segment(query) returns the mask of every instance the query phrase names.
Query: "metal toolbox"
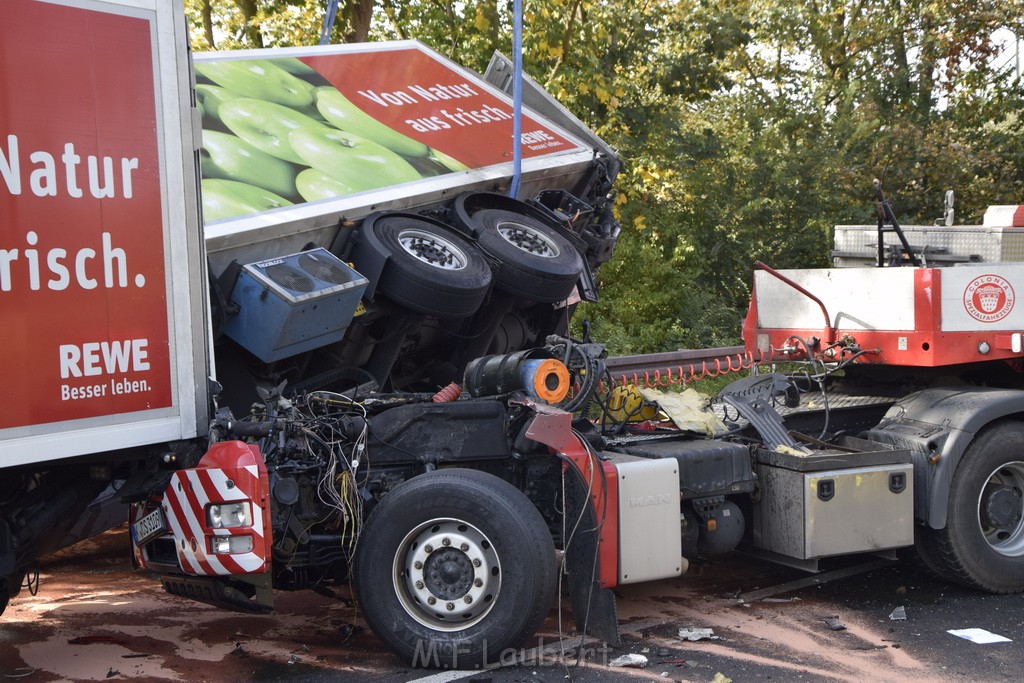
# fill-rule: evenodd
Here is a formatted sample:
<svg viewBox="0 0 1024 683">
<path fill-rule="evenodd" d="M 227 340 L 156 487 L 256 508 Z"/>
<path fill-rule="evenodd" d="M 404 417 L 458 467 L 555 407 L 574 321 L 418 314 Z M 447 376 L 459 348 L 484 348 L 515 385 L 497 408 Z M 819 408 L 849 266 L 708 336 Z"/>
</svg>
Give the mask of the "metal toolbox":
<svg viewBox="0 0 1024 683">
<path fill-rule="evenodd" d="M 243 266 L 231 297 L 239 311 L 225 322 L 224 333 L 262 361 L 271 362 L 341 340 L 357 309 L 369 281 L 324 248 L 315 249 Z"/>
<path fill-rule="evenodd" d="M 858 450 L 817 451 L 808 455 L 790 454 L 758 449 L 755 454 L 755 469 L 761 485 L 761 499 L 753 505 L 752 544 L 759 549 L 802 560 L 907 546 L 913 544 L 913 467 L 909 450 L 886 450 L 884 445 L 857 439 L 845 439 L 842 445 Z"/>
<path fill-rule="evenodd" d="M 901 228 L 914 251 L 923 257 L 928 266 L 938 266 L 974 262 L 1015 262 L 1024 260 L 1024 231 L 1019 227 L 987 226 L 927 226 L 908 225 Z M 877 259 L 878 234 L 876 225 L 851 225 L 847 226 L 835 226 L 833 258 L 837 267 L 853 267 L 874 266 Z M 897 247 L 900 239 L 891 231 L 884 234 L 886 247 Z"/>
</svg>

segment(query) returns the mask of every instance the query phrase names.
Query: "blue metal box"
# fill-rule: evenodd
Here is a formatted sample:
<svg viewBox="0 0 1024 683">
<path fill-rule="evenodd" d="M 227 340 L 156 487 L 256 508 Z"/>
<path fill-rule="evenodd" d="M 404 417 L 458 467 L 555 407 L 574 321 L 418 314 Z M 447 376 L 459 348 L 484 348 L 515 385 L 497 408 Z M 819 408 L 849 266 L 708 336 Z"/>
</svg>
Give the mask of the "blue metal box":
<svg viewBox="0 0 1024 683">
<path fill-rule="evenodd" d="M 368 280 L 324 248 L 317 248 L 295 254 L 244 265 L 232 293 L 231 300 L 239 309 L 237 314 L 229 317 L 225 324 L 225 334 L 264 362 L 272 362 L 341 340 L 357 309 Z"/>
</svg>

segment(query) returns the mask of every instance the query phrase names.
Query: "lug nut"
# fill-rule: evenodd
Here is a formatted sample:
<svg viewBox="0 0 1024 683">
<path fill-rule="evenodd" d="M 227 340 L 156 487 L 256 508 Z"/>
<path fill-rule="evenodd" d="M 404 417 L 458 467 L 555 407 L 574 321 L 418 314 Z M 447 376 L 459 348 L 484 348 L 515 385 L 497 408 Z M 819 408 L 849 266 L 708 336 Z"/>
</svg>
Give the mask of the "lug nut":
<svg viewBox="0 0 1024 683">
<path fill-rule="evenodd" d="M 446 609 L 449 611 L 453 611 L 455 607 L 454 603 L 450 602 L 449 601 L 446 605 Z"/>
<path fill-rule="evenodd" d="M 424 583 L 421 581 L 416 581 L 415 583 L 415 587 L 421 591 L 424 587 Z"/>
<path fill-rule="evenodd" d="M 427 598 L 427 603 L 430 605 L 434 605 L 436 602 L 436 598 L 432 596 L 431 596 Z"/>
<path fill-rule="evenodd" d="M 414 564 L 414 568 L 418 570 L 422 569 L 423 567 L 423 563 L 417 560 Z"/>
<path fill-rule="evenodd" d="M 432 553 L 434 549 L 433 546 L 428 544 L 424 547 L 424 551 L 429 554 L 430 553 Z"/>
<path fill-rule="evenodd" d="M 471 596 L 467 595 L 463 598 L 466 604 L 470 604 L 473 602 L 473 598 Z"/>
<path fill-rule="evenodd" d="M 474 580 L 474 586 L 478 587 L 482 587 L 483 583 L 482 579 L 478 578 Z"/>
<path fill-rule="evenodd" d="M 467 552 L 469 549 L 469 545 L 466 543 L 461 543 L 460 548 L 463 552 Z"/>
<path fill-rule="evenodd" d="M 450 546 L 451 543 L 450 540 L 446 537 L 442 539 L 442 545 L 446 547 Z"/>
<path fill-rule="evenodd" d="M 473 562 L 474 567 L 480 567 L 481 565 L 482 564 L 480 559 L 474 559 Z"/>
</svg>

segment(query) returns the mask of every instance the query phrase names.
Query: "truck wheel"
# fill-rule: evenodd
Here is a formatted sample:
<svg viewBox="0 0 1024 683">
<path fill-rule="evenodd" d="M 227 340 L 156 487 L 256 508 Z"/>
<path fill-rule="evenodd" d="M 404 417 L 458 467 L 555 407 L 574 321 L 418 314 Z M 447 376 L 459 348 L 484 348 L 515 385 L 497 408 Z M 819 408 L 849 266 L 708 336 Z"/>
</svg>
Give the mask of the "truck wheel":
<svg viewBox="0 0 1024 683">
<path fill-rule="evenodd" d="M 499 661 L 502 654 L 533 634 L 547 616 L 554 597 L 557 577 L 553 542 L 541 515 L 524 494 L 496 476 L 468 469 L 443 469 L 412 478 L 389 493 L 373 511 L 359 539 L 354 568 L 355 592 L 365 618 L 374 633 L 415 667 L 473 668 Z"/>
<path fill-rule="evenodd" d="M 979 434 L 965 453 L 954 474 L 949 500 L 949 511 L 946 528 L 932 532 L 926 542 L 925 560 L 946 577 L 967 585 L 995 593 L 1011 593 L 1024 591 L 1024 423 L 1004 423 L 989 428 Z"/>
<path fill-rule="evenodd" d="M 490 286 L 492 274 L 484 258 L 473 245 L 454 233 L 428 222 L 405 216 L 383 216 L 374 222 L 372 228 L 380 242 L 389 249 L 390 255 L 376 288 L 391 300 L 415 311 L 429 315 L 470 316 L 479 308 Z"/>
<path fill-rule="evenodd" d="M 564 300 L 572 293 L 583 269 L 582 258 L 572 244 L 552 228 L 534 219 L 514 212 L 498 209 L 484 209 L 472 215 L 472 221 L 480 227 L 476 232 L 479 246 L 483 251 L 499 260 L 502 264 L 495 274 L 495 283 L 504 290 L 536 302 L 552 303 Z"/>
</svg>

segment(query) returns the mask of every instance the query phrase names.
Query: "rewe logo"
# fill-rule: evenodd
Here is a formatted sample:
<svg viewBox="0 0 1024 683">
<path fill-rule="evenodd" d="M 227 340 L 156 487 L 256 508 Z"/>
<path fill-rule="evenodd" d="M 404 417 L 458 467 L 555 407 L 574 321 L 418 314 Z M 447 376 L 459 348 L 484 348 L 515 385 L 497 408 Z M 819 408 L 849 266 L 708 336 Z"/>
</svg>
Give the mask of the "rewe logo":
<svg viewBox="0 0 1024 683">
<path fill-rule="evenodd" d="M 965 309 L 970 316 L 979 321 L 988 323 L 1000 321 L 1011 312 L 1015 303 L 1015 293 L 1009 282 L 1000 276 L 992 274 L 986 274 L 976 278 L 969 283 L 965 289 L 963 299 Z"/>
</svg>

